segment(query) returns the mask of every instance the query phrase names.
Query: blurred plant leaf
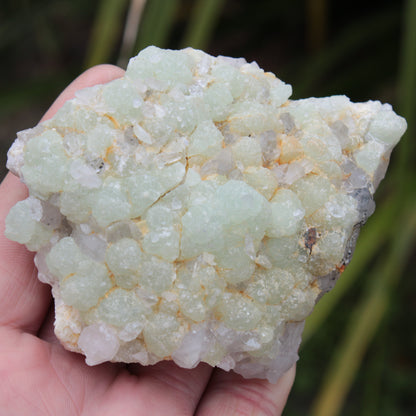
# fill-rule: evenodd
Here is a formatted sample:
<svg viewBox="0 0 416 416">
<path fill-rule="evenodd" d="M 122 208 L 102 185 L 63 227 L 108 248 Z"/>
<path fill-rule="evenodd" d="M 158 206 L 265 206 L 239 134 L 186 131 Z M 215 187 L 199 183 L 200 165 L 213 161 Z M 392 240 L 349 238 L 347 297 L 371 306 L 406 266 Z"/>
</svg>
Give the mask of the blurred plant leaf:
<svg viewBox="0 0 416 416">
<path fill-rule="evenodd" d="M 124 17 L 127 6 L 127 0 L 101 0 L 95 19 L 92 30 L 87 51 L 85 63 L 85 67 L 88 68 L 95 65 L 105 63 L 111 61 L 111 56 L 122 29 Z"/>
<path fill-rule="evenodd" d="M 182 43 L 182 47 L 192 47 L 196 49 L 206 49 L 211 38 L 214 29 L 219 17 L 222 8 L 225 2 L 224 0 L 196 0 L 194 5 L 192 11 L 189 21 Z"/>
<path fill-rule="evenodd" d="M 167 41 L 172 27 L 174 23 L 179 2 L 179 0 L 148 0 L 145 8 L 143 12 L 143 17 L 139 29 L 134 53 L 135 55 L 141 50 L 148 46 L 153 45 L 163 48 L 166 47 Z"/>
<path fill-rule="evenodd" d="M 125 25 L 122 43 L 120 52 L 117 64 L 118 65 L 124 68 L 127 66 L 128 61 L 132 54 L 134 45 L 137 38 L 138 31 L 140 23 L 142 19 L 142 15 L 146 0 L 130 0 L 130 4 Z"/>
<path fill-rule="evenodd" d="M 361 415 L 365 416 L 370 415 L 378 415 L 378 409 L 381 398 L 381 394 L 383 375 L 383 371 L 385 366 L 386 358 L 388 340 L 389 334 L 387 330 L 387 325 L 383 323 L 373 342 L 377 347 L 372 350 L 372 353 L 365 364 L 365 384 L 363 393 L 363 397 L 361 409 Z"/>
</svg>

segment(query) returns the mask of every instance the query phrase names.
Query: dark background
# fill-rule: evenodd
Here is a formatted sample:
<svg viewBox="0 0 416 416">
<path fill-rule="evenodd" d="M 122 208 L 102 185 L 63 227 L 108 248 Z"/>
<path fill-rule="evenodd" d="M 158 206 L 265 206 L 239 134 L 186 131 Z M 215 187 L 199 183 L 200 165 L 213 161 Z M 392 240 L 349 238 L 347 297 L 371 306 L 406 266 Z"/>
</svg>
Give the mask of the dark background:
<svg viewBox="0 0 416 416">
<path fill-rule="evenodd" d="M 128 57 L 149 44 L 172 48 L 194 46 L 214 55 L 243 56 L 249 61 L 254 60 L 264 69 L 293 85 L 293 98 L 345 94 L 353 101 L 379 100 L 391 103 L 396 111 L 408 119 L 409 131 L 394 153 L 388 177 L 377 193 L 377 211 L 364 229 L 353 261 L 332 293 L 325 296 L 308 322 L 301 351 L 296 382 L 284 415 L 416 415 L 416 330 L 415 236 L 416 224 L 415 172 L 416 58 L 416 1 L 366 0 L 357 1 L 311 0 L 229 0 L 148 0 L 140 16 L 132 8 L 141 1 L 113 0 L 1 0 L 0 12 L 0 180 L 5 174 L 6 153 L 17 131 L 34 126 L 62 89 L 74 78 L 91 65 L 105 62 L 124 65 Z M 130 42 L 123 36 L 128 20 L 140 17 L 138 34 L 134 23 Z"/>
</svg>

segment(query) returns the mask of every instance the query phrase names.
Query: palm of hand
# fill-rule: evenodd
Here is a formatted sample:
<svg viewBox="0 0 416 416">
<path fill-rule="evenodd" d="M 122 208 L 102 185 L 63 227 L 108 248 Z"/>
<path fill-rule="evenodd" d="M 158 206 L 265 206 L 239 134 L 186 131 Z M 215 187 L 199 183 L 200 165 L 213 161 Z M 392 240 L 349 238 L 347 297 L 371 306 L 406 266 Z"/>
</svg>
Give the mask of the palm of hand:
<svg viewBox="0 0 416 416">
<path fill-rule="evenodd" d="M 108 363 L 93 367 L 86 366 L 83 356 L 63 350 L 53 333 L 53 311 L 51 305 L 50 288 L 37 280 L 32 255 L 22 246 L 7 240 L 4 236 L 4 220 L 11 207 L 18 201 L 26 197 L 27 191 L 17 178 L 9 174 L 0 186 L 0 300 L 0 407 L 5 415 L 101 415 L 153 415 L 216 415 L 280 415 L 294 379 L 294 369 L 288 372 L 275 386 L 264 380 L 246 380 L 234 373 L 226 373 L 203 364 L 192 370 L 183 369 L 168 361 L 145 367 L 135 364 L 125 365 Z M 50 118 L 78 89 L 109 81 L 122 76 L 123 71 L 119 68 L 106 65 L 93 68 L 80 76 L 61 94 L 42 119 Z"/>
</svg>

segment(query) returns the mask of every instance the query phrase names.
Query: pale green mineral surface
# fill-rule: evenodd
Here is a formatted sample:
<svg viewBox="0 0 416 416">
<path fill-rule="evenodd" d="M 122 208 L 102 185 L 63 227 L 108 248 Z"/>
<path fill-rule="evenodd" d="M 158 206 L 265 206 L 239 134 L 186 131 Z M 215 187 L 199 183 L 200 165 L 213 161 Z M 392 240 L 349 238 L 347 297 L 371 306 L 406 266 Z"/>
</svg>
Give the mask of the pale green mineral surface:
<svg viewBox="0 0 416 416">
<path fill-rule="evenodd" d="M 171 51 L 149 47 L 131 60 L 124 78 L 80 91 L 53 118 L 19 134 L 9 153 L 8 167 L 29 187 L 30 196 L 13 207 L 7 218 L 6 236 L 35 251 L 40 280 L 51 284 L 56 306 L 55 333 L 67 349 L 84 353 L 90 366 L 107 360 L 151 364 L 171 358 L 180 366 L 191 368 L 203 361 L 226 370 L 232 369 L 246 377 L 262 377 L 274 382 L 296 361 L 304 319 L 308 316 L 321 293 L 329 290 L 351 256 L 359 228 L 374 209 L 372 195 L 385 172 L 391 150 L 406 129 L 406 122 L 393 112 L 390 105 L 373 102 L 352 104 L 346 96 L 290 101 L 291 87 L 245 59 L 215 58 L 196 50 Z"/>
</svg>

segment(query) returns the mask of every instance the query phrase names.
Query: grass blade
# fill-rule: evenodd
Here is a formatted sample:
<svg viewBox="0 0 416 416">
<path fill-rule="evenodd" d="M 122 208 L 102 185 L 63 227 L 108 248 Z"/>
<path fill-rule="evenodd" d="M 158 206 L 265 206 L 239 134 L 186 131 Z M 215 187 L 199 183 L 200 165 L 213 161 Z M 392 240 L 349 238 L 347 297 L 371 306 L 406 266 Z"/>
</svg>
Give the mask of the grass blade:
<svg viewBox="0 0 416 416">
<path fill-rule="evenodd" d="M 205 49 L 208 45 L 222 8 L 224 4 L 224 0 L 197 0 L 194 5 L 187 29 L 181 46 L 185 47 L 189 46 L 198 49 Z"/>
<path fill-rule="evenodd" d="M 127 4 L 127 0 L 102 0 L 99 7 L 93 26 L 86 57 L 85 66 L 88 68 L 92 66 L 110 61 L 111 56 L 122 29 L 122 24 Z"/>
<path fill-rule="evenodd" d="M 166 47 L 169 35 L 175 19 L 179 1 L 177 0 L 148 0 L 145 7 L 141 24 L 139 28 L 138 35 L 135 47 L 135 55 L 144 48 L 150 45 L 154 45 L 162 48 Z"/>
<path fill-rule="evenodd" d="M 127 16 L 119 58 L 117 64 L 124 68 L 127 66 L 128 61 L 132 54 L 135 42 L 136 42 L 139 25 L 142 18 L 142 14 L 147 0 L 131 0 Z"/>
</svg>

